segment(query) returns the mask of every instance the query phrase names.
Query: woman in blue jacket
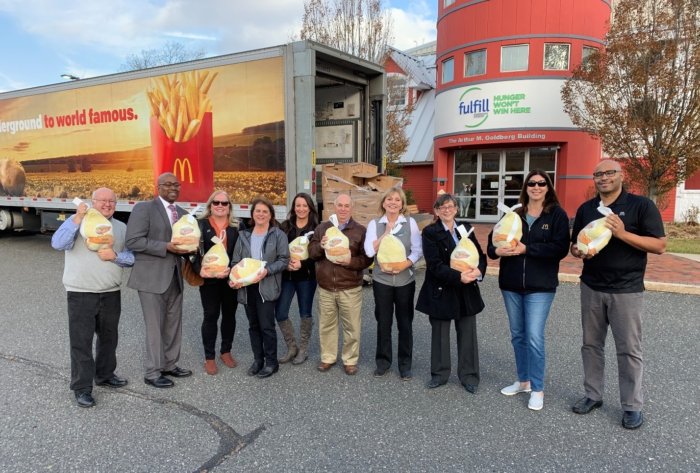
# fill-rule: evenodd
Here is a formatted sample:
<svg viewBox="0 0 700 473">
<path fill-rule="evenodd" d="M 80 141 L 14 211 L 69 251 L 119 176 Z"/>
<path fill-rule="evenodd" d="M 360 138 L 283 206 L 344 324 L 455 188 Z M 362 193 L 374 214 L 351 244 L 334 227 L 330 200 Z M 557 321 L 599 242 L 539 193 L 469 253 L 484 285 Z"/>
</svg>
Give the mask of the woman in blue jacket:
<svg viewBox="0 0 700 473">
<path fill-rule="evenodd" d="M 569 242 L 569 222 L 566 212 L 561 208 L 550 177 L 543 170 L 533 170 L 526 177 L 520 195 L 521 208 L 516 210 L 522 220 L 523 234 L 521 241 L 513 248 L 495 248 L 492 240 L 493 232 L 489 235 L 487 253 L 492 260 L 500 257 L 499 283 L 509 319 L 511 338 L 515 356 L 518 381 L 502 389 L 500 393 L 510 396 L 520 393 L 531 393 L 527 408 L 540 411 L 543 407 L 545 363 L 545 345 L 544 334 L 545 326 L 558 284 L 559 262 L 566 256 Z"/>
</svg>

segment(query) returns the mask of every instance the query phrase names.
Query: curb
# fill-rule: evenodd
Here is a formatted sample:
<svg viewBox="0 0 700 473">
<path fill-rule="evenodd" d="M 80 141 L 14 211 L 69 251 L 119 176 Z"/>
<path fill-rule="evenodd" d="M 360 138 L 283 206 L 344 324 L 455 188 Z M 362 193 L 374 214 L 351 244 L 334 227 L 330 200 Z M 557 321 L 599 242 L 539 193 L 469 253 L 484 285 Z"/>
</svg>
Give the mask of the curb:
<svg viewBox="0 0 700 473">
<path fill-rule="evenodd" d="M 694 295 L 700 295 L 700 285 L 694 285 L 675 283 L 669 283 L 644 280 L 645 291 L 663 292 Z M 579 275 L 567 273 L 559 273 L 558 276 L 560 282 L 573 283 L 578 284 L 580 281 Z M 487 267 L 487 275 L 498 276 L 499 272 L 499 267 Z"/>
</svg>

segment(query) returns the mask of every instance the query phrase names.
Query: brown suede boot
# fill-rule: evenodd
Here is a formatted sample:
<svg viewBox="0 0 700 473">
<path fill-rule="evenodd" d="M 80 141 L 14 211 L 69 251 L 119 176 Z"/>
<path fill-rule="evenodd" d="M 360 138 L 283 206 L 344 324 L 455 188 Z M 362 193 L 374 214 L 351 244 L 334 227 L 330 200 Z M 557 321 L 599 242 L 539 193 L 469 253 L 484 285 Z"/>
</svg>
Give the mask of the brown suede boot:
<svg viewBox="0 0 700 473">
<path fill-rule="evenodd" d="M 309 341 L 312 333 L 313 321 L 311 317 L 306 318 L 301 318 L 300 337 L 299 349 L 297 354 L 291 364 L 298 365 L 304 363 L 308 357 L 308 353 L 307 353 Z"/>
<path fill-rule="evenodd" d="M 232 356 L 230 352 L 221 353 L 220 358 L 222 361 L 227 367 L 232 369 L 236 367 L 238 363 L 237 362 Z"/>
<path fill-rule="evenodd" d="M 293 325 L 289 319 L 282 321 L 277 323 L 285 341 L 287 345 L 287 352 L 284 357 L 279 359 L 279 363 L 282 364 L 286 363 L 292 360 L 296 355 L 298 350 L 297 349 L 294 333 Z"/>
<path fill-rule="evenodd" d="M 206 361 L 205 359 L 205 367 L 204 365 L 205 370 L 208 375 L 215 375 L 218 373 L 218 369 L 215 360 L 211 359 L 211 360 L 207 359 Z"/>
</svg>

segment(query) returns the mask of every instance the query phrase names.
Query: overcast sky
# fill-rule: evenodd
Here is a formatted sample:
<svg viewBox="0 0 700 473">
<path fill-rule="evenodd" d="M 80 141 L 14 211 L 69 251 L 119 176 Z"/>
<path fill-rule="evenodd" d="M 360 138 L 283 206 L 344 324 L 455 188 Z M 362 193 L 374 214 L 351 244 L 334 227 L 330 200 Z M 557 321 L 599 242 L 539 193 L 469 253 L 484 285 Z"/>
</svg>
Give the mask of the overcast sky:
<svg viewBox="0 0 700 473">
<path fill-rule="evenodd" d="M 202 48 L 211 56 L 283 44 L 299 32 L 303 10 L 303 0 L 111 0 L 107 1 L 63 0 L 0 0 L 0 92 L 60 82 L 60 75 L 65 73 L 84 78 L 117 72 L 127 55 L 146 49 L 160 48 L 167 41 L 179 41 L 189 48 Z M 383 0 L 391 12 L 394 26 L 394 47 L 406 49 L 435 39 L 437 0 Z"/>
</svg>

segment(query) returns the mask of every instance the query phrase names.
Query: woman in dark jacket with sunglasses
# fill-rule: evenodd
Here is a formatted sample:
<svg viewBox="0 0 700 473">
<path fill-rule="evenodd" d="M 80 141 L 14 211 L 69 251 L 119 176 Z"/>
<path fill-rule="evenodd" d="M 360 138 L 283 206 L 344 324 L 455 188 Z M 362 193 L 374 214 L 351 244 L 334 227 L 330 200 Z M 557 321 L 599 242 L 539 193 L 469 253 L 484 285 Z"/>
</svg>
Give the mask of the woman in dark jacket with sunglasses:
<svg viewBox="0 0 700 473">
<path fill-rule="evenodd" d="M 492 240 L 493 232 L 489 235 L 487 253 L 492 260 L 500 258 L 499 283 L 508 316 L 518 378 L 516 382 L 502 389 L 500 393 L 510 396 L 520 393 L 530 393 L 528 408 L 535 410 L 542 410 L 545 367 L 545 343 L 544 334 L 545 326 L 558 284 L 559 263 L 567 254 L 569 242 L 569 221 L 567 215 L 560 205 L 550 177 L 543 170 L 533 170 L 526 177 L 519 200 L 523 207 L 516 210 L 522 221 L 523 235 L 516 247 L 495 247 Z"/>
</svg>

